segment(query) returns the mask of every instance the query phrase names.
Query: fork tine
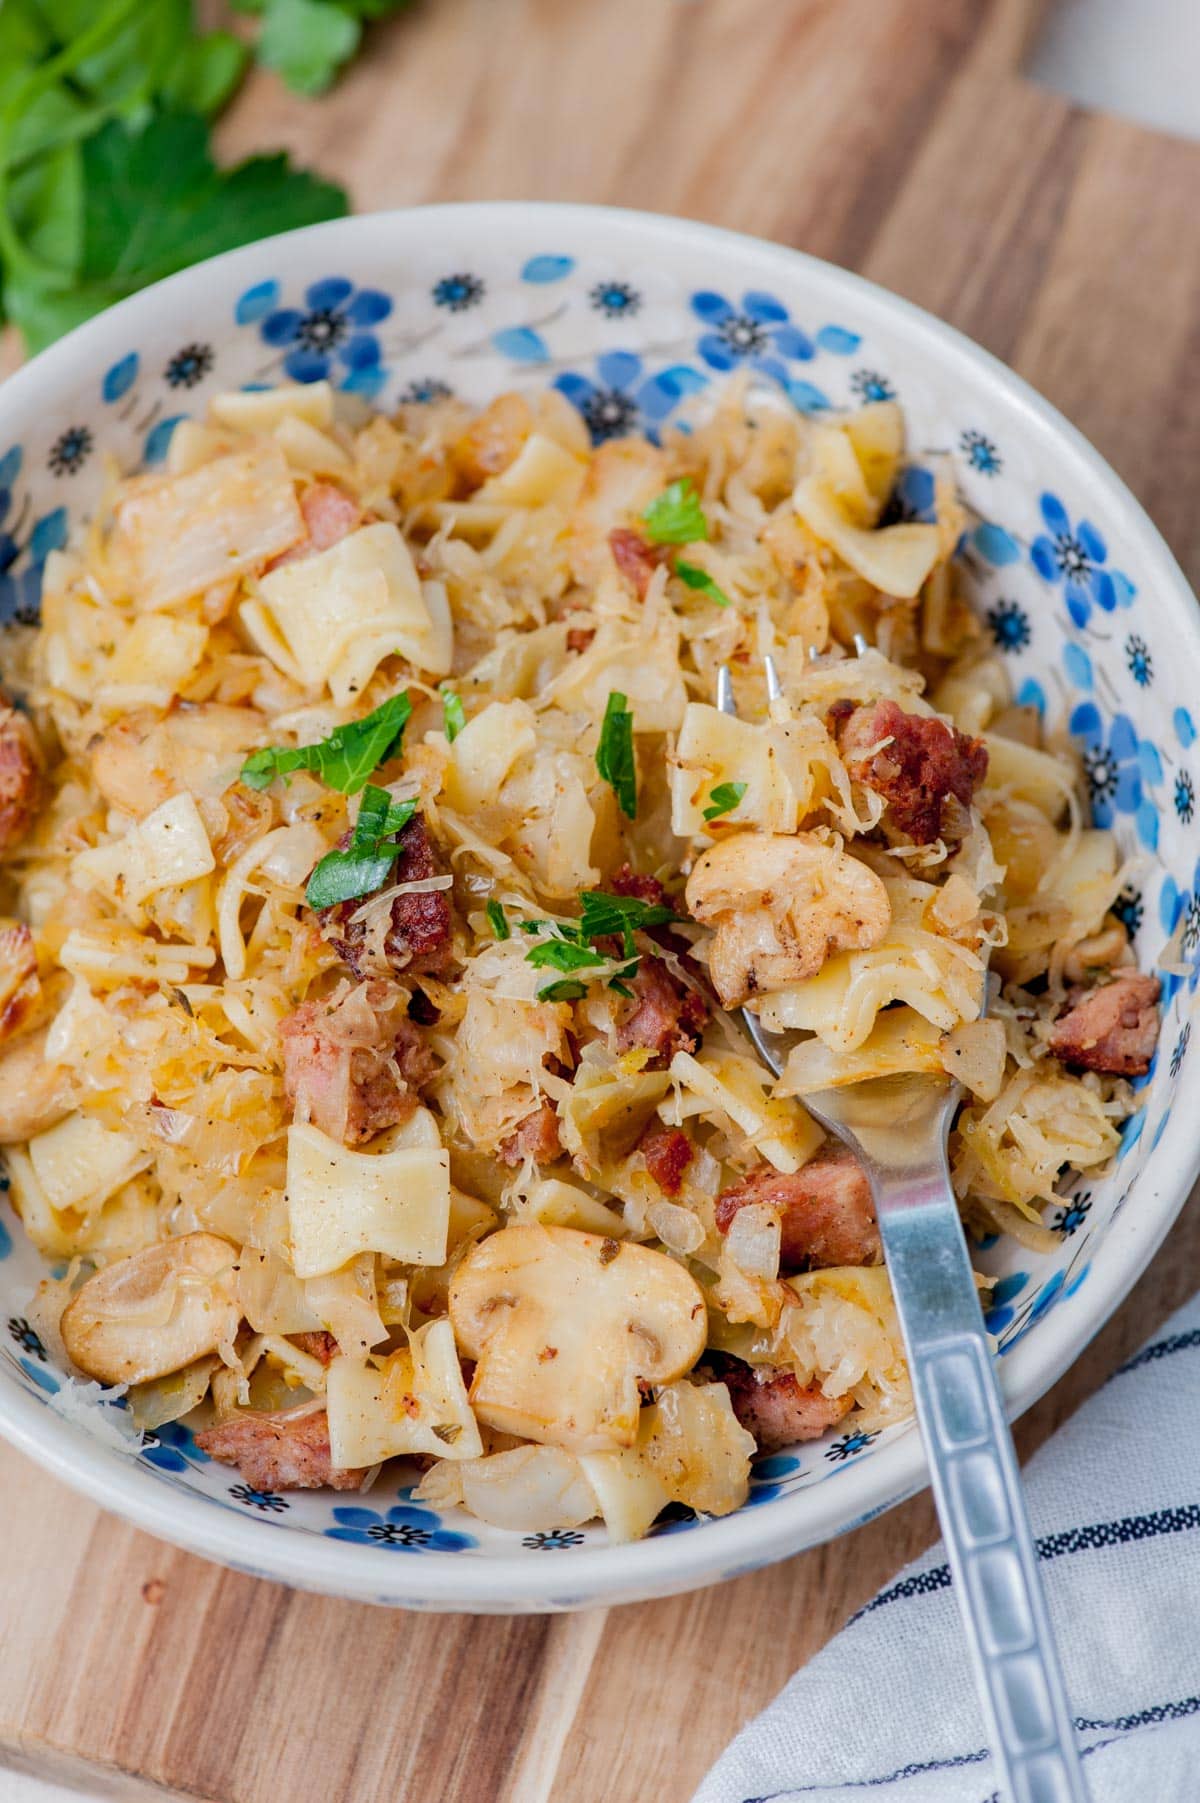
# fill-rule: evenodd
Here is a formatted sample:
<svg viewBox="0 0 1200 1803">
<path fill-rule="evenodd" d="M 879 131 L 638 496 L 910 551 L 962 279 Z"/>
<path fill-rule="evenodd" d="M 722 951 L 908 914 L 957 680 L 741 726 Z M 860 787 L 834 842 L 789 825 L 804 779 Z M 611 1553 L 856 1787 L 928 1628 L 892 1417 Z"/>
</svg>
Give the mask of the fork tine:
<svg viewBox="0 0 1200 1803">
<path fill-rule="evenodd" d="M 853 644 L 856 657 L 864 656 L 870 647 L 863 634 L 856 632 L 853 636 Z"/>
<path fill-rule="evenodd" d="M 773 655 L 767 654 L 763 659 L 768 701 L 778 700 L 782 694 L 782 687 Z"/>
<path fill-rule="evenodd" d="M 723 713 L 736 717 L 737 711 L 733 693 L 730 670 L 728 664 L 722 664 L 717 670 L 716 699 L 716 708 Z"/>
<path fill-rule="evenodd" d="M 821 653 L 815 645 L 810 645 L 807 652 L 807 656 L 809 663 L 815 663 L 820 660 Z"/>
</svg>

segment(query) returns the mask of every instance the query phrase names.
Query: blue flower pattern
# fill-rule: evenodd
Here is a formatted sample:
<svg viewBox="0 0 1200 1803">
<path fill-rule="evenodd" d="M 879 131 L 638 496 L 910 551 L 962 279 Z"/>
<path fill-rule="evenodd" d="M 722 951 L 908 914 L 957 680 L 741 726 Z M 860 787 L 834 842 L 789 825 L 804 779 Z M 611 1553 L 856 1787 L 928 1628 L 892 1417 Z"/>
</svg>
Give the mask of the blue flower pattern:
<svg viewBox="0 0 1200 1803">
<path fill-rule="evenodd" d="M 430 1510 L 404 1501 L 384 1511 L 355 1506 L 338 1506 L 331 1511 L 338 1526 L 324 1530 L 327 1537 L 359 1544 L 378 1546 L 392 1551 L 413 1552 L 431 1551 L 458 1552 L 477 1546 L 477 1542 L 471 1535 L 442 1528 L 439 1515 Z M 412 1491 L 402 1491 L 401 1495 L 407 1497 Z"/>
<path fill-rule="evenodd" d="M 991 572 L 1027 559 L 1042 580 L 1062 594 L 1074 634 L 1062 651 L 1069 687 L 1082 693 L 1069 711 L 1069 726 L 1083 757 L 1098 825 L 1133 819 L 1142 845 L 1155 849 L 1160 815 L 1154 793 L 1161 784 L 1164 815 L 1190 827 L 1195 815 L 1195 778 L 1173 747 L 1189 752 L 1198 734 L 1189 708 L 1164 709 L 1164 741 L 1145 740 L 1086 650 L 1103 619 L 1135 603 L 1135 584 L 1112 563 L 1102 529 L 1049 491 L 1040 496 L 1038 525 L 1030 536 L 976 515 L 963 544 Z M 858 334 L 832 325 L 808 334 L 777 297 L 750 290 L 737 299 L 702 289 L 688 301 L 703 330 L 692 340 L 694 360 L 653 361 L 636 350 L 608 351 L 554 382 L 580 410 L 596 443 L 636 428 L 654 433 L 717 373 L 745 367 L 780 383 L 798 405 L 815 411 L 832 403 L 797 371 L 824 352 L 847 358 L 860 346 Z M 407 355 L 409 346 L 379 336 L 394 307 L 390 295 L 335 274 L 304 289 L 302 306 L 282 304 L 280 283 L 264 279 L 238 299 L 235 316 L 279 356 L 262 379 L 329 380 L 337 387 L 378 395 L 389 376 L 388 355 Z M 67 508 L 35 509 L 35 465 L 66 478 L 92 464 L 95 421 L 65 427 L 29 460 L 18 445 L 0 459 L 0 623 L 37 620 L 44 558 L 67 541 Z M 987 1321 L 1005 1352 L 1087 1278 L 1087 1242 L 1096 1232 L 1090 1191 L 1064 1199 L 1052 1222 L 1064 1243 L 1079 1247 L 1068 1265 L 1045 1274 L 1008 1273 L 993 1290 Z M 195 342 L 149 366 L 132 350 L 98 381 L 99 398 L 124 414 L 147 407 L 146 384 L 163 384 L 145 423 L 147 459 L 163 456 L 180 414 L 168 414 L 173 390 L 188 390 L 207 377 L 216 360 L 209 345 Z M 1163 973 L 1164 1007 L 1200 986 L 1200 862 L 1187 886 L 1164 873 L 1156 890 L 1126 888 L 1112 907 L 1132 936 L 1143 927 L 1148 907 L 1174 943 L 1178 971 Z M 333 1507 L 329 1536 L 395 1550 L 461 1551 L 477 1543 L 401 1492 L 395 1507 Z M 147 1436 L 140 1458 L 172 1482 L 212 1467 L 187 1429 L 176 1423 Z M 641 289 L 599 272 L 585 281 L 577 301 L 603 331 L 635 316 L 646 301 Z M 465 273 L 444 276 L 428 291 L 435 321 L 473 312 L 491 295 L 492 277 Z M 765 1503 L 818 1475 L 811 1461 L 781 1453 L 755 1462 L 750 1502 Z M 1033 616 L 1014 599 L 998 599 L 983 615 L 998 649 L 1019 660 L 1034 638 Z M 519 363 L 562 362 L 538 331 L 556 315 L 491 333 L 493 348 Z M 51 1392 L 59 1385 L 39 1338 L 22 1316 L 7 1325 L 27 1382 Z M 918 465 L 903 472 L 888 509 L 891 519 L 932 518 L 932 477 Z M 962 465 L 981 477 L 999 476 L 1005 461 L 995 441 L 972 426 L 957 434 Z M 1143 629 L 1119 641 L 1123 662 L 1136 689 L 1155 682 L 1155 654 Z M 864 364 L 851 371 L 842 391 L 864 401 L 892 399 L 896 387 L 885 369 Z M 226 1485 L 231 1504 L 270 1520 L 290 1507 L 287 1498 L 246 1485 Z M 523 283 L 564 285 L 575 260 L 543 253 L 519 270 Z M 1149 1123 L 1142 1108 L 1123 1128 L 1119 1160 L 1161 1136 L 1166 1114 Z M 434 401 L 453 392 L 443 361 L 425 375 L 413 375 L 402 399 Z M 821 1450 L 831 1476 L 879 1436 L 845 1433 Z M 1184 1066 L 1192 1028 L 1182 1020 L 1164 1056 L 1173 1080 Z M 584 1536 L 561 1530 L 523 1538 L 530 1551 L 574 1546 Z M 1018 698 L 1048 712 L 1044 683 L 1027 673 L 1016 682 Z M 668 1510 L 653 1531 L 664 1535 L 699 1525 L 690 1510 Z M 13 1235 L 0 1220 L 0 1260 L 13 1250 Z M 446 345 L 446 358 L 471 354 L 471 346 Z"/>
<path fill-rule="evenodd" d="M 1030 553 L 1035 569 L 1048 582 L 1062 585 L 1070 618 L 1076 627 L 1086 627 L 1095 608 L 1110 614 L 1119 606 L 1130 606 L 1135 594 L 1134 586 L 1122 572 L 1107 568 L 1107 544 L 1098 529 L 1084 517 L 1073 524 L 1065 506 L 1057 496 L 1048 491 L 1040 496 L 1040 511 L 1046 530 L 1034 539 Z"/>
<path fill-rule="evenodd" d="M 1025 650 L 1031 642 L 1032 632 L 1028 614 L 1015 601 L 1000 600 L 986 611 L 985 618 L 997 648 L 1006 653 L 1013 653 Z"/>
<path fill-rule="evenodd" d="M 1139 739 L 1130 717 L 1118 712 L 1106 726 L 1097 704 L 1089 700 L 1076 706 L 1069 718 L 1069 732 L 1082 746 L 1082 760 L 1095 826 L 1111 828 L 1117 815 L 1134 816 L 1141 841 L 1152 851 L 1157 846 L 1158 816 L 1153 801 L 1145 794 L 1144 779 L 1154 778 L 1160 766 L 1154 746 Z"/>
<path fill-rule="evenodd" d="M 370 396 L 378 393 L 386 378 L 380 342 L 374 329 L 392 313 L 391 297 L 373 288 L 357 289 L 348 278 L 333 275 L 310 285 L 305 291 L 303 308 L 289 307 L 274 309 L 262 319 L 259 330 L 266 345 L 283 350 L 282 370 L 290 380 L 302 383 L 330 379 L 340 388 Z"/>
<path fill-rule="evenodd" d="M 675 365 L 651 375 L 641 357 L 630 351 L 612 351 L 601 354 L 596 361 L 594 378 L 568 371 L 556 376 L 553 385 L 580 411 L 595 445 L 637 430 L 653 433 L 684 397 L 706 387 L 708 378 L 687 366 Z"/>
</svg>

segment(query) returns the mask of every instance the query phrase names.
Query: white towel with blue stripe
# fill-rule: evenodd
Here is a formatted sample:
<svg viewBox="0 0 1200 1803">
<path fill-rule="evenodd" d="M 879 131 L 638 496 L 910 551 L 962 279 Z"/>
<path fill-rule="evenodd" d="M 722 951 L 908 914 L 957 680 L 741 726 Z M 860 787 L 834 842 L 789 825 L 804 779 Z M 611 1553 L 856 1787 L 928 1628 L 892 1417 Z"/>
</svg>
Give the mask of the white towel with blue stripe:
<svg viewBox="0 0 1200 1803">
<path fill-rule="evenodd" d="M 1029 1507 L 1093 1803 L 1200 1803 L 1200 1295 L 1107 1382 L 1033 1458 L 1024 1471 Z M 737 1738 L 702 1783 L 692 1803 L 1005 1803 L 988 1749 L 943 1549 L 938 1546 L 877 1595 Z"/>
</svg>

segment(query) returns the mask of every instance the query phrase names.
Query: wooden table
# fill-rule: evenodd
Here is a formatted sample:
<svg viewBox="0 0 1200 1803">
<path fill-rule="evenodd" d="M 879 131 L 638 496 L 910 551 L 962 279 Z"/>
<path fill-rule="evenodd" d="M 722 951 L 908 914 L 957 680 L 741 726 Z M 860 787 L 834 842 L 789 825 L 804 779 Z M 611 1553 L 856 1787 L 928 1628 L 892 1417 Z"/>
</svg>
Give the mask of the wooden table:
<svg viewBox="0 0 1200 1803">
<path fill-rule="evenodd" d="M 703 218 L 783 241 L 860 270 L 954 322 L 1030 379 L 1081 426 L 1145 502 L 1194 579 L 1199 576 L 1200 360 L 1200 148 L 1079 111 L 1018 74 L 1036 0 L 426 0 L 413 15 L 370 34 L 366 57 L 332 97 L 300 104 L 265 76 L 249 83 L 221 132 L 228 154 L 287 144 L 301 159 L 346 182 L 361 209 L 438 200 L 523 197 L 622 203 Z M 157 1544 L 77 1498 L 10 1451 L 0 1449 L 5 1521 L 0 1550 L 0 1759 L 96 1782 L 101 1768 L 118 1795 L 182 1794 L 230 1803 L 681 1803 L 726 1741 L 894 1570 L 935 1537 L 933 1508 L 921 1497 L 841 1541 L 712 1592 L 607 1613 L 515 1620 L 407 1616 L 307 1597 L 233 1575 Z M 1200 1245 L 1200 1209 L 1194 1197 L 1165 1251 L 1075 1368 L 1020 1426 L 1021 1452 L 1033 1449 L 1191 1289 Z"/>
</svg>

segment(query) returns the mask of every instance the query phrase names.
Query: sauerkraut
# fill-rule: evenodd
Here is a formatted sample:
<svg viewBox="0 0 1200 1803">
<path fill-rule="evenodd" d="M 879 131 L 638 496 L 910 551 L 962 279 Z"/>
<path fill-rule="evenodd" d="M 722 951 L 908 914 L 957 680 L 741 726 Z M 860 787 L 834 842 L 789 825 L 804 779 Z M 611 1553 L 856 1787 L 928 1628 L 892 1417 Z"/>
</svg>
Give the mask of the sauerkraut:
<svg viewBox="0 0 1200 1803">
<path fill-rule="evenodd" d="M 219 397 L 207 422 L 179 426 L 163 473 L 118 479 L 83 539 L 49 558 L 26 716 L 0 715 L 21 738 L 30 791 L 0 852 L 0 943 L 12 949 L 0 1029 L 0 1135 L 14 1203 L 35 1246 L 70 1272 L 42 1287 L 57 1346 L 82 1378 L 126 1376 L 140 1428 L 184 1417 L 213 1452 L 272 1485 L 369 1482 L 381 1459 L 421 1456 L 422 1495 L 537 1534 L 602 1517 L 616 1540 L 644 1534 L 668 1504 L 723 1514 L 744 1501 L 755 1446 L 902 1420 L 912 1400 L 864 1174 L 826 1149 L 804 1091 L 894 1070 L 951 1070 L 968 1092 L 951 1144 L 955 1185 L 970 1224 L 1033 1233 L 1065 1176 L 1111 1158 L 1138 1062 L 1153 1048 L 1153 996 L 1128 984 L 1092 1031 L 1089 996 L 1132 961 L 1113 903 L 1123 878 L 1110 836 L 1087 828 L 1075 761 L 1009 702 L 1002 669 L 984 653 L 952 554 L 963 524 L 949 469 L 935 472 L 936 519 L 897 524 L 887 506 L 904 461 L 904 419 L 894 402 L 818 422 L 737 383 L 689 430 L 595 445 L 562 397 L 503 395 L 480 411 L 445 398 L 367 419 L 319 385 Z M 803 1036 L 775 1085 L 721 996 Z M 718 666 L 731 668 L 738 720 L 714 707 Z M 768 702 L 761 658 L 773 653 L 784 693 Z M 834 1243 L 875 1263 L 834 1263 Z"/>
</svg>

